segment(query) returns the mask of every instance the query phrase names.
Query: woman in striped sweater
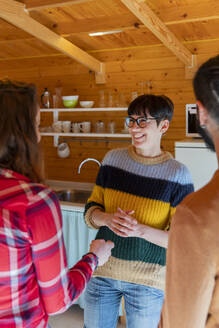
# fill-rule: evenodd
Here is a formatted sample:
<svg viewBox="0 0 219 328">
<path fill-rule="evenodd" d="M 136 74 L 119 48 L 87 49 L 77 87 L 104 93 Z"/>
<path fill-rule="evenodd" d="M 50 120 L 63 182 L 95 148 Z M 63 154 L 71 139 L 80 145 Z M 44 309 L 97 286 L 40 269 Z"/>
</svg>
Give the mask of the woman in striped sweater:
<svg viewBox="0 0 219 328">
<path fill-rule="evenodd" d="M 193 186 L 190 175 L 186 167 L 172 158 L 171 154 L 161 150 L 161 137 L 168 129 L 173 113 L 173 103 L 167 96 L 143 95 L 134 100 L 129 106 L 126 122 L 132 137 L 132 144 L 129 148 L 113 150 L 107 153 L 100 168 L 94 189 L 85 207 L 85 221 L 89 226 L 98 230 L 96 238 L 114 241 L 115 246 L 112 255 L 107 263 L 96 270 L 86 290 L 85 319 L 85 328 L 115 328 L 117 324 L 121 298 L 124 297 L 127 324 L 127 328 L 138 328 L 143 327 L 154 328 L 158 325 L 164 294 L 166 252 L 170 222 L 176 207 L 186 195 L 193 191 Z"/>
</svg>

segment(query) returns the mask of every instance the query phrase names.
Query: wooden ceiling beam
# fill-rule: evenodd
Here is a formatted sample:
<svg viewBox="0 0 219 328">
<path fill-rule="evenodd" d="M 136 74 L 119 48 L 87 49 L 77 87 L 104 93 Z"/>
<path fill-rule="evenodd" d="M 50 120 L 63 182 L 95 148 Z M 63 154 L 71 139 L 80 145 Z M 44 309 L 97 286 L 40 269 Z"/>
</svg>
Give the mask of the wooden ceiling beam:
<svg viewBox="0 0 219 328">
<path fill-rule="evenodd" d="M 172 5 L 168 6 L 168 2 L 170 5 L 170 1 L 163 1 L 163 6 L 157 6 L 156 3 L 158 1 L 150 1 L 150 7 L 159 18 L 166 24 L 170 21 L 173 25 L 176 21 L 177 24 L 182 22 L 183 23 L 192 22 L 207 21 L 217 19 L 219 18 L 219 2 L 214 0 L 209 0 L 205 1 L 199 1 L 196 6 L 195 1 L 179 1 L 177 6 L 172 0 Z"/>
<path fill-rule="evenodd" d="M 175 36 L 159 18 L 149 7 L 144 0 L 119 0 L 141 21 L 142 21 L 145 26 L 171 51 L 188 67 L 194 67 L 196 62 L 193 54 L 182 44 L 179 41 Z"/>
<path fill-rule="evenodd" d="M 173 6 L 172 8 L 157 8 L 156 12 L 160 16 L 158 13 L 162 14 L 162 17 L 166 17 L 162 21 L 167 25 L 172 25 L 191 22 L 196 22 L 203 21 L 214 20 L 219 18 L 218 12 L 219 4 L 212 0 L 207 1 L 209 2 L 204 3 L 199 3 L 198 8 L 194 8 L 194 5 L 181 5 L 177 7 Z M 47 8 L 52 8 L 61 7 L 84 3 L 93 1 L 95 0 L 22 0 L 26 5 L 26 9 L 29 11 L 35 11 Z"/>
<path fill-rule="evenodd" d="M 81 3 L 93 1 L 94 0 L 63 0 L 65 1 L 57 0 L 27 0 L 29 1 L 25 1 L 26 5 L 26 9 L 29 11 L 39 10 L 49 8 L 61 7 L 68 6 Z"/>
<path fill-rule="evenodd" d="M 183 24 L 187 23 L 200 22 L 206 21 L 215 20 L 219 19 L 219 15 L 214 15 L 210 16 L 204 16 L 196 18 L 195 17 L 193 18 L 186 18 L 178 20 L 176 20 L 165 22 L 165 25 L 169 25 L 167 26 L 174 25 Z"/>
<path fill-rule="evenodd" d="M 25 5 L 18 2 L 14 0 L 0 0 L 0 17 L 7 21 L 32 35 L 38 39 L 68 56 L 72 58 L 96 73 L 97 77 L 97 83 L 104 83 L 105 75 L 105 64 L 99 61 L 90 55 L 73 44 L 69 41 L 58 35 L 29 16 L 26 12 Z"/>
<path fill-rule="evenodd" d="M 132 31 L 137 29 L 141 29 L 146 27 L 144 23 L 139 22 L 139 20 L 131 18 L 127 18 L 127 20 L 123 17 L 126 15 L 119 15 L 114 17 L 108 16 L 102 17 L 100 18 L 98 17 L 94 19 L 90 18 L 86 18 L 82 20 L 78 21 L 66 22 L 60 22 L 56 25 L 54 22 L 50 22 L 46 23 L 49 28 L 55 32 L 64 36 L 67 36 L 75 34 L 81 35 L 90 33 L 94 32 L 114 31 L 122 30 L 123 31 Z M 172 21 L 164 22 L 165 26 L 174 26 L 182 24 L 197 22 L 207 21 L 219 19 L 219 16 L 209 16 L 207 17 L 200 17 L 199 19 L 195 18 L 185 19 L 176 21 Z M 36 10 L 35 12 L 31 12 L 31 16 L 38 21 L 39 19 L 36 14 Z"/>
</svg>

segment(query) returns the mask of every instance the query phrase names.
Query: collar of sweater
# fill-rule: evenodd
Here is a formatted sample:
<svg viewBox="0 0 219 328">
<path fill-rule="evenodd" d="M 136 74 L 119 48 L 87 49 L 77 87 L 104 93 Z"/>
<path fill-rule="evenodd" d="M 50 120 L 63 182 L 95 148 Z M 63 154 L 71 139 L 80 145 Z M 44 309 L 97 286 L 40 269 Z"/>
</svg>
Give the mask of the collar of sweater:
<svg viewBox="0 0 219 328">
<path fill-rule="evenodd" d="M 169 160 L 169 159 L 173 158 L 171 154 L 169 152 L 165 151 L 162 152 L 159 156 L 153 157 L 144 157 L 137 154 L 136 155 L 135 149 L 132 144 L 128 149 L 129 154 L 131 158 L 137 162 L 142 163 L 140 164 L 150 165 L 159 164 Z"/>
</svg>

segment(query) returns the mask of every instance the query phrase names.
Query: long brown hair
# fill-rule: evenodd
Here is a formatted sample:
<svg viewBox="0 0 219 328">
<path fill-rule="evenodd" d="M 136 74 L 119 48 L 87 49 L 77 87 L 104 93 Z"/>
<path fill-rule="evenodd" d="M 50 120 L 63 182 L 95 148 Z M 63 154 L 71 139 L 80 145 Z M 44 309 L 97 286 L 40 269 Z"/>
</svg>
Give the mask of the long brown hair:
<svg viewBox="0 0 219 328">
<path fill-rule="evenodd" d="M 36 118 L 38 111 L 38 104 L 36 87 L 32 84 L 26 84 L 22 82 L 17 82 L 6 80 L 0 81 L 0 167 L 9 169 L 19 173 L 29 178 L 34 182 L 41 182 L 42 180 L 40 171 L 39 159 L 40 155 L 36 131 Z"/>
</svg>

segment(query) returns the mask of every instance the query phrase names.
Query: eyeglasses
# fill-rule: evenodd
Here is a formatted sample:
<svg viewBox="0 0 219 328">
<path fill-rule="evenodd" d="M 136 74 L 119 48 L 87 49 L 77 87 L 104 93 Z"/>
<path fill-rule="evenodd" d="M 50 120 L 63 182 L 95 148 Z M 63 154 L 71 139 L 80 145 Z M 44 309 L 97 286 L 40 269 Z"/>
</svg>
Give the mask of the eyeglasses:
<svg viewBox="0 0 219 328">
<path fill-rule="evenodd" d="M 152 117 L 147 117 L 143 116 L 145 117 L 140 117 L 137 119 L 132 118 L 134 117 L 127 117 L 125 118 L 125 122 L 127 126 L 127 127 L 132 128 L 134 126 L 135 122 L 136 122 L 139 127 L 142 128 L 146 127 L 147 123 L 151 120 L 155 120 L 158 118 Z"/>
</svg>

